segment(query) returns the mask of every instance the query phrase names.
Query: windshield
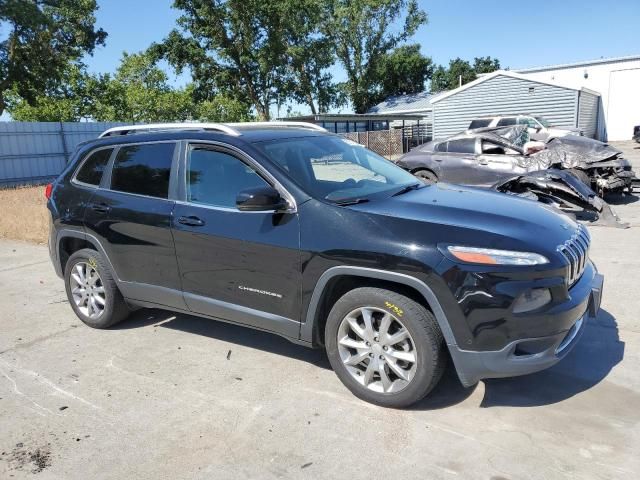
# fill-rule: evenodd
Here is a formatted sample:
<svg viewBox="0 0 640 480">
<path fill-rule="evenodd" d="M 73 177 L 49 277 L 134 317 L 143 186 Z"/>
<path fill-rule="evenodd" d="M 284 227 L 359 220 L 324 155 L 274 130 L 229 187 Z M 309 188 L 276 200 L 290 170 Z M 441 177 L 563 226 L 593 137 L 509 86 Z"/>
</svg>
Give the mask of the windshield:
<svg viewBox="0 0 640 480">
<path fill-rule="evenodd" d="M 549 127 L 551 126 L 549 122 L 543 117 L 539 116 L 535 116 L 537 117 L 534 117 L 541 125 L 545 127 Z"/>
<path fill-rule="evenodd" d="M 310 137 L 281 139 L 253 144 L 271 160 L 281 167 L 297 184 L 313 197 L 339 203 L 356 199 L 364 199 L 371 195 L 384 192 L 395 192 L 404 187 L 418 183 L 415 177 L 377 154 L 352 141 L 333 136 Z"/>
</svg>

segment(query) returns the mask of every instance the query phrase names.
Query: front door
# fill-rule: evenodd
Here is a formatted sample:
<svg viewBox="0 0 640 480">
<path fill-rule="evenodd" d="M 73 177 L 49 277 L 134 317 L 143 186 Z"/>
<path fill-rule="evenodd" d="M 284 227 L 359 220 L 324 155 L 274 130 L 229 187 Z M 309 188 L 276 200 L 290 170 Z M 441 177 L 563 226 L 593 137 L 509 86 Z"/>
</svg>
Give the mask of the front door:
<svg viewBox="0 0 640 480">
<path fill-rule="evenodd" d="M 245 324 L 297 338 L 299 333 L 301 286 L 301 272 L 299 242 L 299 222 L 297 213 L 253 212 L 241 212 L 236 207 L 236 197 L 241 190 L 270 184 L 250 165 L 250 161 L 227 149 L 203 145 L 189 145 L 183 170 L 184 201 L 178 202 L 173 215 L 173 230 L 185 301 L 191 310 L 197 313 Z"/>
</svg>

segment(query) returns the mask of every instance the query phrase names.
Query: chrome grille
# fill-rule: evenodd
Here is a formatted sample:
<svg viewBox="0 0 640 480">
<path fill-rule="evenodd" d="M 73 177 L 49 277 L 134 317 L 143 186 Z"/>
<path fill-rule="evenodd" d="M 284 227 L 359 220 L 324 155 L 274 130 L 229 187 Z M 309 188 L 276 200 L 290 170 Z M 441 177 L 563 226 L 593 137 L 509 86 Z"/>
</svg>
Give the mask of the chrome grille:
<svg viewBox="0 0 640 480">
<path fill-rule="evenodd" d="M 579 280 L 583 272 L 588 260 L 588 253 L 590 242 L 590 237 L 585 227 L 580 224 L 574 234 L 565 243 L 558 246 L 557 250 L 569 261 L 567 281 L 570 286 Z"/>
</svg>

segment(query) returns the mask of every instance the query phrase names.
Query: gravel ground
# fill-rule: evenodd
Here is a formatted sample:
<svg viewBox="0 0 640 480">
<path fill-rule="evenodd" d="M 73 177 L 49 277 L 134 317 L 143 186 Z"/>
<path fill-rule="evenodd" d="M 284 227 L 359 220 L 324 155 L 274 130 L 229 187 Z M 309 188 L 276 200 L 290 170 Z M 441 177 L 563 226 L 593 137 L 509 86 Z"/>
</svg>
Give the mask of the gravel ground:
<svg viewBox="0 0 640 480">
<path fill-rule="evenodd" d="M 640 206 L 636 198 L 623 197 L 613 207 L 633 227 L 626 230 L 592 226 L 592 257 L 605 276 L 603 306 L 598 319 L 590 322 L 578 346 L 564 361 L 547 371 L 521 378 L 486 381 L 464 390 L 451 370 L 429 398 L 407 411 L 386 410 L 357 400 L 338 381 L 321 351 L 309 350 L 271 335 L 198 318 L 152 310 L 139 311 L 130 320 L 107 332 L 88 329 L 76 319 L 66 301 L 62 283 L 54 274 L 44 246 L 0 240 L 0 478 L 102 479 L 251 478 L 367 479 L 384 477 L 444 479 L 635 478 L 640 470 Z M 640 171 L 640 144 L 622 145 Z"/>
</svg>

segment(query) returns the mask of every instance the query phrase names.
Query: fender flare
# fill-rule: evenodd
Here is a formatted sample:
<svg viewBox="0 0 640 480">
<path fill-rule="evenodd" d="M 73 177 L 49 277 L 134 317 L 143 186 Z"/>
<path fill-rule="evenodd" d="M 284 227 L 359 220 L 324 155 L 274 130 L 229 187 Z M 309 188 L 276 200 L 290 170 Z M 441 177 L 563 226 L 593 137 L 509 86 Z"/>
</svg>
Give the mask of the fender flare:
<svg viewBox="0 0 640 480">
<path fill-rule="evenodd" d="M 64 276 L 64 272 L 62 268 L 60 256 L 60 244 L 63 239 L 68 238 L 76 238 L 87 241 L 93 244 L 106 262 L 112 276 L 118 285 L 120 285 L 121 281 L 116 272 L 104 248 L 99 240 L 94 236 L 88 233 L 82 231 L 70 229 L 62 229 L 57 233 L 55 254 L 56 261 L 54 266 L 56 270 L 61 278 Z"/>
<path fill-rule="evenodd" d="M 338 266 L 330 268 L 324 272 L 316 282 L 305 318 L 305 322 L 301 324 L 300 340 L 305 342 L 312 343 L 316 314 L 327 285 L 330 280 L 338 276 L 357 276 L 388 281 L 404 285 L 413 288 L 421 294 L 430 307 L 441 330 L 446 343 L 449 348 L 458 346 L 451 327 L 442 307 L 432 289 L 422 281 L 412 276 L 400 273 L 363 267 L 349 266 Z"/>
</svg>

